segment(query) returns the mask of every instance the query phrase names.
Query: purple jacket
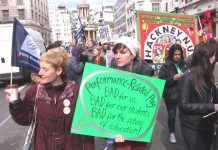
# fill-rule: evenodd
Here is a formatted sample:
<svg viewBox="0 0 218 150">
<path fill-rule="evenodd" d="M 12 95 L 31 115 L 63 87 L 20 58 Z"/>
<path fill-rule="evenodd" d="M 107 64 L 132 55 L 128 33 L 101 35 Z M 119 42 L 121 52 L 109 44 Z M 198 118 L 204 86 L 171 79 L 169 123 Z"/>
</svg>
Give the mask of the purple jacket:
<svg viewBox="0 0 218 150">
<path fill-rule="evenodd" d="M 55 87 L 49 84 L 44 86 L 40 85 L 38 94 L 36 99 L 37 109 L 37 121 L 35 139 L 35 150 L 54 150 L 52 149 L 59 150 L 94 150 L 94 137 L 75 134 L 70 134 L 70 130 L 71 126 L 77 99 L 79 87 L 74 82 L 70 81 L 65 81 L 63 84 Z M 10 112 L 15 122 L 21 125 L 27 126 L 31 124 L 31 122 L 33 115 L 34 102 L 36 94 L 37 88 L 37 84 L 33 84 L 27 91 L 23 100 L 15 104 L 10 104 Z M 70 110 L 69 114 L 65 114 L 63 111 L 65 107 L 63 102 L 67 98 L 70 102 L 69 106 Z"/>
</svg>

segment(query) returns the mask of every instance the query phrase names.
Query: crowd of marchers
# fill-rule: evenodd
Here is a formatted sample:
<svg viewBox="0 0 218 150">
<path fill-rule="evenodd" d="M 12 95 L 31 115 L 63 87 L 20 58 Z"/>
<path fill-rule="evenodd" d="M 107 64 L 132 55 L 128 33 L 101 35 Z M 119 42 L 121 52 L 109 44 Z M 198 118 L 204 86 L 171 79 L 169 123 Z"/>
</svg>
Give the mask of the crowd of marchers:
<svg viewBox="0 0 218 150">
<path fill-rule="evenodd" d="M 11 93 L 6 90 L 6 97 L 9 103 L 9 109 L 13 119 L 18 125 L 29 126 L 31 123 L 35 112 L 34 105 L 37 109 L 35 134 L 34 139 L 34 150 L 95 150 L 94 137 L 70 133 L 70 129 L 74 114 L 79 88 L 81 82 L 85 64 L 87 62 L 147 76 L 154 77 L 154 71 L 146 61 L 140 58 L 141 47 L 138 41 L 133 38 L 124 36 L 113 42 L 101 43 L 91 40 L 87 41 L 86 46 L 82 46 L 73 40 L 67 48 L 63 47 L 58 43 L 51 44 L 46 48 L 46 52 L 40 56 L 40 69 L 38 74 L 31 74 L 33 82 L 26 92 L 23 98 L 19 97 L 15 102 L 10 100 Z M 166 80 L 163 97 L 168 113 L 169 142 L 176 144 L 177 142 L 175 130 L 175 122 L 177 107 L 179 108 L 179 112 L 181 132 L 188 150 L 214 150 L 218 149 L 215 136 L 215 125 L 217 120 L 218 104 L 218 100 L 217 89 L 215 85 L 213 72 L 216 61 L 216 53 L 218 49 L 217 43 L 211 40 L 210 42 L 197 44 L 192 55 L 188 59 L 184 58 L 183 49 L 179 44 L 173 44 L 170 48 L 167 56 L 159 71 L 158 78 Z M 105 142 L 108 147 L 113 147 L 114 150 L 143 150 L 147 149 L 149 143 L 126 140 L 119 132 L 113 139 L 105 139 Z"/>
</svg>

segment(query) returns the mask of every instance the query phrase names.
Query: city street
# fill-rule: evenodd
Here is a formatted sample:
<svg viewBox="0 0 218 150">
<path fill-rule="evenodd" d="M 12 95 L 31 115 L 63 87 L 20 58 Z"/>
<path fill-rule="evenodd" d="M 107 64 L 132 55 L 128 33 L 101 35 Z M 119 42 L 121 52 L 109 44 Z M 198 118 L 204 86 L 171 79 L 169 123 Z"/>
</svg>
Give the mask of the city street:
<svg viewBox="0 0 218 150">
<path fill-rule="evenodd" d="M 152 140 L 150 149 L 148 150 L 186 150 L 181 133 L 179 123 L 179 114 L 177 110 L 176 131 L 177 144 L 171 144 L 169 141 L 169 136 L 167 124 L 167 111 L 164 102 L 162 102 L 160 106 L 158 115 L 154 131 Z"/>
<path fill-rule="evenodd" d="M 181 87 L 188 90 L 182 96 L 188 93 L 189 97 L 185 98 L 184 106 L 190 107 L 188 103 L 199 103 L 200 113 L 198 108 L 184 110 L 184 122 L 188 124 L 191 120 L 194 128 L 200 128 L 210 122 L 211 117 L 204 119 L 200 116 L 208 111 L 207 105 L 214 106 L 217 115 L 216 92 L 218 84 L 218 0 L 112 0 L 108 1 L 104 0 L 37 0 L 25 1 L 1 0 L 0 5 L 0 44 L 4 50 L 0 56 L 0 150 L 22 150 L 29 127 L 18 125 L 12 118 L 9 111 L 9 105 L 4 92 L 6 85 L 13 84 L 13 86 L 7 86 L 8 91 L 17 91 L 6 96 L 10 102 L 18 100 L 19 96 L 23 97 L 30 84 L 35 83 L 49 84 L 28 90 L 27 100 L 21 108 L 19 104 L 10 107 L 16 109 L 13 115 L 21 125 L 26 123 L 31 117 L 31 100 L 35 98 L 34 112 L 37 116 L 33 117 L 37 128 L 35 147 L 39 149 L 64 149 L 69 150 L 74 149 L 90 149 L 85 147 L 80 136 L 65 136 L 68 132 L 100 136 L 95 138 L 95 150 L 113 150 L 113 148 L 107 148 L 107 141 L 104 137 L 109 135 L 122 134 L 124 138 L 144 141 L 149 140 L 151 133 L 152 136 L 146 150 L 187 150 L 180 129 L 179 112 L 177 108 L 176 121 L 176 144 L 169 143 L 168 116 L 165 104 L 162 99 L 156 114 L 157 104 L 161 93 L 168 84 L 154 78 L 166 79 L 165 73 L 169 79 L 172 74 L 173 82 L 179 82 L 181 76 L 189 76 L 188 71 L 190 72 L 192 78 L 186 81 L 189 88 Z M 212 70 L 210 66 L 200 68 L 202 64 L 207 64 L 205 60 L 217 62 L 214 69 L 215 81 L 216 88 L 212 86 L 213 77 L 209 75 L 205 81 L 200 76 L 205 77 L 205 73 L 210 75 Z M 197 139 L 197 144 L 204 143 L 187 130 L 183 129 L 191 144 L 195 146 L 190 139 Z M 177 87 L 174 86 L 169 95 L 176 97 Z M 74 81 L 82 88 L 79 89 L 66 79 Z M 168 65 L 169 60 L 170 67 L 161 67 L 164 63 Z M 19 86 L 18 92 L 14 85 L 15 83 Z M 153 76 L 153 80 L 145 77 L 144 76 Z M 155 121 L 153 133 L 150 131 Z M 187 61 L 183 67 L 183 60 Z M 205 45 L 209 50 L 205 51 Z M 185 71 L 188 66 L 190 70 Z M 212 87 L 209 91 L 207 87 Z M 171 136 L 171 141 L 175 140 Z M 213 52 L 213 55 L 208 54 Z"/>
<path fill-rule="evenodd" d="M 147 150 L 186 150 L 180 130 L 178 115 L 178 112 L 177 115 L 176 130 L 177 144 L 171 144 L 169 141 L 169 136 L 167 124 L 167 113 L 166 108 L 164 102 L 162 102 L 160 106 L 160 107 L 156 123 L 153 135 L 152 141 L 149 145 L 149 149 Z M 102 139 L 96 138 L 96 150 L 102 150 L 104 149 L 106 144 L 104 140 Z"/>
<path fill-rule="evenodd" d="M 10 116 L 8 109 L 8 105 L 4 97 L 5 97 L 4 92 L 4 88 L 0 88 L 0 98 L 1 96 L 0 103 L 0 149 L 5 150 L 21 150 L 24 142 L 28 127 L 26 127 L 20 126 L 15 123 L 14 122 Z M 186 150 L 183 141 L 179 127 L 179 123 L 177 118 L 176 132 L 177 140 L 177 144 L 171 144 L 169 141 L 169 137 L 167 125 L 167 115 L 166 108 L 164 102 L 162 102 L 160 106 L 160 107 L 155 127 L 153 135 L 152 141 L 149 146 L 149 150 Z M 96 146 L 96 150 L 102 150 L 105 148 L 106 144 L 104 139 L 102 138 L 95 138 Z M 23 93 L 26 90 L 24 89 Z"/>
</svg>

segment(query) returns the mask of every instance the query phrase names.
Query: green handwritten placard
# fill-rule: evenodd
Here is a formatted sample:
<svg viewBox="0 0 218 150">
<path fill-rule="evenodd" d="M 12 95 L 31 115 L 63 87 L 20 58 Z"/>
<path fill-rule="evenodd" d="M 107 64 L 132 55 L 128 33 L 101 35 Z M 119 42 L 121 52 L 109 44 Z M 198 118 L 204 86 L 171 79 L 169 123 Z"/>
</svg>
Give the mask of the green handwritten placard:
<svg viewBox="0 0 218 150">
<path fill-rule="evenodd" d="M 90 135 L 108 138 L 114 138 L 116 134 L 121 134 L 126 140 L 143 141 L 149 142 L 151 138 L 154 126 L 156 119 L 158 107 L 161 100 L 162 94 L 164 87 L 165 81 L 141 75 L 119 70 L 105 67 L 97 65 L 86 63 L 84 71 L 81 85 L 71 129 L 71 133 L 75 133 L 79 134 Z"/>
</svg>

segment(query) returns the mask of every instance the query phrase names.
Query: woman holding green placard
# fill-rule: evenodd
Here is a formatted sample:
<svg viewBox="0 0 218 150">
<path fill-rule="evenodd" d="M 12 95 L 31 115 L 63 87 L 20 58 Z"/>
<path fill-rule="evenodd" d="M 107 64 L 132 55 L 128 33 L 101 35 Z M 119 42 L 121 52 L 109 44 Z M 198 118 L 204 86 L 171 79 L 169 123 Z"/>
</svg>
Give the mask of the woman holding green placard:
<svg viewBox="0 0 218 150">
<path fill-rule="evenodd" d="M 79 89 L 78 85 L 73 81 L 68 80 L 64 74 L 65 69 L 67 68 L 69 57 L 68 53 L 60 50 L 59 48 L 50 50 L 40 56 L 40 69 L 39 73 L 40 79 L 40 83 L 32 84 L 27 91 L 23 99 L 19 98 L 15 101 L 10 101 L 10 97 L 11 93 L 6 91 L 7 96 L 5 97 L 8 99 L 10 112 L 14 121 L 20 125 L 28 126 L 32 123 L 32 118 L 36 116 L 36 121 L 34 143 L 34 150 L 94 150 L 94 137 L 90 136 L 85 136 L 77 134 L 71 134 L 70 129 L 73 117 Z M 36 106 L 36 109 L 33 107 Z"/>
<path fill-rule="evenodd" d="M 152 68 L 144 61 L 139 58 L 140 45 L 139 44 L 135 39 L 128 37 L 121 37 L 121 38 L 117 40 L 115 45 L 113 49 L 114 55 L 114 59 L 111 66 L 114 68 L 122 70 L 140 74 L 148 76 L 153 76 L 154 74 L 154 72 Z M 147 145 L 148 144 L 144 142 L 128 141 L 124 141 L 124 138 L 126 138 L 121 136 L 123 135 L 118 135 L 117 134 L 116 139 L 114 143 L 113 142 L 114 150 L 145 150 Z"/>
</svg>

